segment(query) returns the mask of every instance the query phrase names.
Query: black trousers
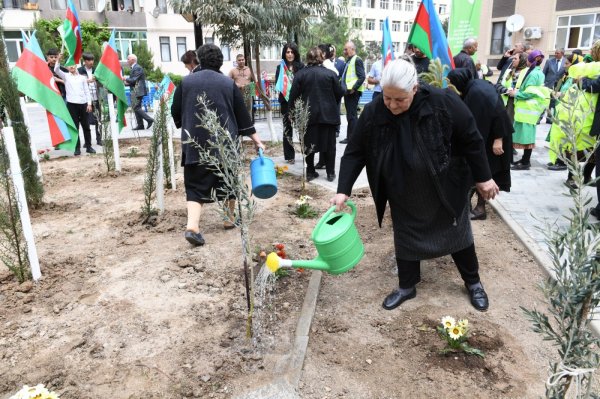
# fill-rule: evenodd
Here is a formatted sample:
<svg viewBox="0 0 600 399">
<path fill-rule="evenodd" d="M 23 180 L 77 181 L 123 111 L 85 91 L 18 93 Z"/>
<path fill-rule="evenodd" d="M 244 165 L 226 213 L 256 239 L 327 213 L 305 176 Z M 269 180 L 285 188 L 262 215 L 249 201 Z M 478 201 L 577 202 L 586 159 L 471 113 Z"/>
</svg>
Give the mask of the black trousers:
<svg viewBox="0 0 600 399">
<path fill-rule="evenodd" d="M 478 261 L 474 245 L 472 245 L 451 255 L 464 282 L 469 285 L 478 283 L 480 279 L 478 272 Z M 396 259 L 397 264 L 399 283 L 399 287 L 407 289 L 414 287 L 417 283 L 421 281 L 420 268 L 420 260 L 412 261 Z"/>
<path fill-rule="evenodd" d="M 596 172 L 595 177 L 598 178 L 600 177 L 600 146 L 597 146 L 594 153 L 594 157 L 596 161 Z M 595 207 L 597 211 L 600 211 L 600 184 L 597 184 L 596 188 L 598 204 Z"/>
<path fill-rule="evenodd" d="M 67 107 L 69 112 L 78 131 L 79 131 L 79 125 L 81 124 L 84 136 L 84 144 L 85 148 L 91 147 L 91 135 L 89 123 L 89 115 L 87 111 L 87 104 L 79 104 L 67 102 Z M 80 150 L 80 145 L 79 134 L 78 134 L 76 146 L 76 150 Z"/>
<path fill-rule="evenodd" d="M 359 101 L 362 94 L 363 93 L 359 91 L 355 91 L 354 93 L 345 95 L 344 100 L 346 111 L 346 116 L 348 124 L 347 129 L 347 134 L 346 138 L 350 139 L 356 125 L 358 118 L 358 114 L 357 110 Z"/>
<path fill-rule="evenodd" d="M 283 126 L 283 140 L 284 160 L 295 160 L 295 151 L 292 143 L 293 137 L 293 131 L 290 116 L 289 110 L 289 106 L 287 102 L 280 102 Z"/>
<path fill-rule="evenodd" d="M 94 125 L 95 129 L 96 139 L 97 143 L 99 144 L 102 138 L 99 131 L 102 119 L 102 110 L 97 99 L 92 102 L 92 112 L 88 114 L 89 116 L 89 126 Z"/>
<path fill-rule="evenodd" d="M 134 107 L 133 108 L 135 114 L 137 126 L 135 127 L 142 127 L 143 129 L 143 121 L 141 120 L 144 120 L 149 123 L 150 122 L 154 120 L 143 110 L 142 106 L 143 96 L 139 97 L 137 97 L 137 101 Z"/>
<path fill-rule="evenodd" d="M 336 129 L 339 129 L 339 125 L 332 127 L 328 130 L 321 133 L 327 137 L 326 142 L 326 147 L 319 152 L 319 164 L 325 165 L 327 175 L 335 174 L 336 143 Z"/>
</svg>

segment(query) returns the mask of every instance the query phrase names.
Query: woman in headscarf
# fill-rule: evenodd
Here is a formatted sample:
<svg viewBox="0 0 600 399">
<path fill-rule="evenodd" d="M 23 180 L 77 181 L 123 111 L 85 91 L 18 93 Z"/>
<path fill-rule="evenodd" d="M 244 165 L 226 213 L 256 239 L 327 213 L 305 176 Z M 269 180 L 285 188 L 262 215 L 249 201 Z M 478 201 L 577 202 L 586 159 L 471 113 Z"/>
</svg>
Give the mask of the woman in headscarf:
<svg viewBox="0 0 600 399">
<path fill-rule="evenodd" d="M 343 94 L 337 73 L 323 67 L 324 54 L 319 47 L 313 47 L 308 52 L 306 58 L 307 66 L 296 73 L 289 100 L 292 110 L 295 105 L 296 99 L 300 98 L 310 109 L 309 119 L 304 139 L 306 159 L 306 177 L 309 182 L 320 175 L 315 171 L 314 157 L 316 152 L 321 152 L 321 162 L 325 165 L 328 181 L 335 181 L 336 127 L 340 124 L 339 103 Z"/>
<path fill-rule="evenodd" d="M 540 66 L 544 58 L 544 56 L 540 50 L 534 50 L 527 56 L 527 64 L 529 67 L 524 77 L 521 86 L 508 91 L 508 96 L 515 98 L 515 106 L 513 144 L 514 149 L 524 149 L 523 157 L 518 161 L 513 163 L 512 170 L 529 170 L 532 151 L 535 147 L 536 133 L 536 126 L 541 114 L 547 107 L 549 103 L 549 90 L 544 85 L 544 75 Z"/>
<path fill-rule="evenodd" d="M 388 202 L 391 211 L 399 286 L 383 300 L 383 308 L 390 311 L 416 295 L 416 285 L 420 280 L 420 261 L 451 254 L 468 291 L 471 303 L 479 311 L 486 311 L 490 302 L 480 281 L 478 264 L 469 217 L 467 193 L 474 178 L 477 189 L 486 200 L 494 198 L 499 190 L 492 178 L 486 158 L 484 143 L 471 113 L 455 93 L 419 83 L 414 65 L 403 58 L 389 62 L 381 76 L 382 94 L 364 107 L 341 161 L 337 194 L 330 200 L 340 212 L 351 193 L 353 184 L 365 166 L 380 225 Z"/>
<path fill-rule="evenodd" d="M 290 164 L 295 164 L 295 151 L 293 145 L 293 131 L 289 111 L 289 105 L 288 101 L 293 83 L 295 73 L 305 66 L 300 60 L 300 55 L 296 43 L 287 43 L 283 46 L 281 58 L 282 56 L 281 64 L 277 67 L 275 76 L 276 88 L 279 92 L 279 100 L 283 126 L 283 147 L 285 160 Z M 283 84 L 285 79 L 288 84 Z"/>
<path fill-rule="evenodd" d="M 525 76 L 525 72 L 521 73 L 523 71 L 527 68 L 527 53 L 519 53 L 513 58 L 511 66 L 505 70 L 499 80 L 500 84 L 495 85 L 499 94 L 501 94 L 507 113 L 512 124 L 514 121 L 514 98 L 508 95 L 508 91 L 514 88 L 519 89 Z"/>
<path fill-rule="evenodd" d="M 474 78 L 470 70 L 463 68 L 458 68 L 448 72 L 448 78 L 458 91 L 461 97 L 474 116 L 478 129 L 484 140 L 488 162 L 493 179 L 502 191 L 509 192 L 511 187 L 510 164 L 511 159 L 513 127 L 502 102 L 502 100 L 493 86 L 484 80 Z M 472 211 L 471 220 L 482 220 L 486 218 L 485 199 L 477 192 L 478 199 L 476 207 Z"/>
<path fill-rule="evenodd" d="M 255 144 L 257 148 L 265 148 L 257 134 L 245 105 L 243 95 L 232 80 L 221 73 L 220 68 L 223 63 L 223 55 L 219 47 L 212 44 L 205 44 L 197 50 L 201 70 L 185 77 L 175 91 L 171 111 L 175 125 L 182 130 L 182 162 L 187 205 L 187 224 L 184 236 L 189 243 L 195 246 L 204 245 L 205 240 L 200 231 L 199 225 L 203 204 L 213 202 L 212 191 L 222 196 L 223 179 L 217 175 L 212 167 L 199 162 L 198 145 L 205 147 L 212 133 L 200 126 L 198 115 L 205 111 L 199 108 L 197 98 L 202 95 L 207 96 L 209 107 L 217 113 L 220 123 L 233 137 L 248 136 Z M 235 228 L 233 217 L 234 199 L 228 198 L 230 220 L 224 222 L 224 229 Z M 190 138 L 197 144 L 189 143 Z"/>
</svg>

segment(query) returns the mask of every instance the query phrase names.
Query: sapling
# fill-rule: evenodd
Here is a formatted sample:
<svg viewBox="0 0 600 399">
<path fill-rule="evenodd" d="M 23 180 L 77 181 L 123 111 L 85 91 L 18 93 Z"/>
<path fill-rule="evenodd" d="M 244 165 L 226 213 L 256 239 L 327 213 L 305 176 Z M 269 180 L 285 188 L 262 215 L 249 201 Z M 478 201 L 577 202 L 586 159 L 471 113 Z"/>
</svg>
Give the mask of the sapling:
<svg viewBox="0 0 600 399">
<path fill-rule="evenodd" d="M 567 117 L 554 120 L 566 137 L 557 156 L 565 163 L 572 174 L 576 185 L 568 188 L 573 204 L 566 219 L 568 223 L 565 227 L 550 226 L 544 231 L 552 262 L 551 269 L 552 275 L 541 285 L 549 305 L 546 312 L 522 308 L 526 315 L 533 323 L 533 330 L 542 335 L 544 340 L 552 341 L 557 348 L 557 358 L 550 362 L 550 376 L 546 382 L 546 398 L 566 398 L 568 393 L 578 398 L 598 397 L 592 390 L 594 385 L 593 376 L 600 363 L 599 338 L 590 331 L 590 323 L 595 310 L 600 304 L 600 263 L 598 257 L 600 246 L 600 237 L 598 225 L 590 222 L 588 209 L 592 198 L 582 190 L 585 185 L 583 170 L 580 162 L 588 163 L 593 154 L 592 150 L 584 152 L 584 159 L 579 158 L 576 150 L 578 138 L 581 140 L 583 121 L 594 108 L 590 104 L 585 105 L 586 98 L 581 90 L 573 89 L 566 93 L 567 99 L 559 104 L 566 109 Z M 564 148 L 574 149 L 567 155 Z"/>
<path fill-rule="evenodd" d="M 107 90 L 102 86 L 98 85 L 98 103 L 99 105 L 94 111 L 98 125 L 97 126 L 99 132 L 102 140 L 104 165 L 105 164 L 108 173 L 116 170 L 114 157 L 112 137 L 110 126 L 110 119 L 108 110 L 108 106 L 112 106 L 112 104 L 107 105 Z"/>
<path fill-rule="evenodd" d="M 147 223 L 152 217 L 158 214 L 158 209 L 154 207 L 153 200 L 155 196 L 157 188 L 157 181 L 156 176 L 159 166 L 159 151 L 158 146 L 162 144 L 162 138 L 167 128 L 166 123 L 166 106 L 163 102 L 155 116 L 155 119 L 147 161 L 146 172 L 143 189 L 144 189 L 144 203 L 142 209 L 143 223 Z"/>
<path fill-rule="evenodd" d="M 297 147 L 294 149 L 302 154 L 302 170 L 303 170 L 301 183 L 302 193 L 305 193 L 306 189 L 306 178 L 305 157 L 313 152 L 314 146 L 311 145 L 308 149 L 305 145 L 305 137 L 307 130 L 308 123 L 310 115 L 310 105 L 304 103 L 300 97 L 295 102 L 290 112 L 290 116 L 292 120 L 293 127 L 298 139 L 299 147 L 295 146 L 293 138 L 287 138 L 292 146 Z"/>
<path fill-rule="evenodd" d="M 210 101 L 204 96 L 199 96 L 197 106 L 201 112 L 196 113 L 202 127 L 210 133 L 210 137 L 205 144 L 201 145 L 190 138 L 187 142 L 196 147 L 199 153 L 199 163 L 208 166 L 223 182 L 222 187 L 211 193 L 213 201 L 218 204 L 217 210 L 225 222 L 231 222 L 240 229 L 240 233 L 242 252 L 242 260 L 244 273 L 248 313 L 247 320 L 247 336 L 252 337 L 252 324 L 254 309 L 254 292 L 253 288 L 254 276 L 254 269 L 250 267 L 252 251 L 250 245 L 250 236 L 249 227 L 253 219 L 256 205 L 251 196 L 251 191 L 247 184 L 247 168 L 245 162 L 245 151 L 240 137 L 232 137 L 231 133 L 220 124 L 219 118 L 215 111 L 210 108 Z"/>
</svg>

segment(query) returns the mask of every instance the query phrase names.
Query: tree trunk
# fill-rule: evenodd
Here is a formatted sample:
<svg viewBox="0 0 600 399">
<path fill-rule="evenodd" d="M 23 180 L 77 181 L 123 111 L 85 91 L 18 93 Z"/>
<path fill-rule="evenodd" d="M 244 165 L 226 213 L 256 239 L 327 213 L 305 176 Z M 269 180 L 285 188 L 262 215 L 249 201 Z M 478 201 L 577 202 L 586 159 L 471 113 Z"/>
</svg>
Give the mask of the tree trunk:
<svg viewBox="0 0 600 399">
<path fill-rule="evenodd" d="M 257 82 L 255 82 L 257 86 L 260 99 L 262 100 L 265 106 L 267 120 L 269 131 L 271 138 L 271 142 L 276 142 L 279 140 L 276 136 L 272 121 L 272 108 L 270 98 L 266 95 L 260 82 L 261 71 L 260 60 L 260 51 L 258 43 L 254 43 L 254 50 L 256 66 L 256 74 L 252 76 L 256 76 Z M 250 66 L 251 72 L 252 70 L 252 66 Z"/>
</svg>

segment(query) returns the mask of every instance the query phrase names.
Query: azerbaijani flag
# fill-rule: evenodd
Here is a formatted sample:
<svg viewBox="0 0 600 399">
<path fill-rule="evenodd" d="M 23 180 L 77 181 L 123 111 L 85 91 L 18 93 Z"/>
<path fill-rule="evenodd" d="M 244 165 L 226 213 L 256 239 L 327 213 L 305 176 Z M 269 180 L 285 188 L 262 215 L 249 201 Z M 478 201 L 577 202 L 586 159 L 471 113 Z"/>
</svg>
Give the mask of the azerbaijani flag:
<svg viewBox="0 0 600 399">
<path fill-rule="evenodd" d="M 389 17 L 386 18 L 383 24 L 382 54 L 383 66 L 384 68 L 390 60 L 394 60 L 394 52 L 389 25 Z"/>
<path fill-rule="evenodd" d="M 433 0 L 423 0 L 418 9 L 411 31 L 409 35 L 408 42 L 419 48 L 428 58 L 432 59 L 439 58 L 444 65 L 448 65 L 450 69 L 454 69 L 454 61 L 444 32 L 441 23 L 433 5 Z"/>
<path fill-rule="evenodd" d="M 108 89 L 111 93 L 117 97 L 117 120 L 120 132 L 125 125 L 126 127 L 125 114 L 128 105 L 124 87 L 123 78 L 115 41 L 115 30 L 114 28 L 108 43 L 105 48 L 94 74 L 98 81 Z M 113 104 L 108 105 L 113 107 Z"/>
<path fill-rule="evenodd" d="M 165 75 L 159 85 L 159 87 L 155 94 L 155 99 L 161 99 L 161 101 L 168 101 L 168 100 L 175 89 L 175 86 L 168 75 Z"/>
<path fill-rule="evenodd" d="M 66 17 L 62 25 L 57 28 L 62 40 L 70 55 L 64 65 L 66 66 L 75 65 L 79 63 L 82 52 L 82 41 L 78 16 L 77 11 L 72 1 L 73 0 L 67 0 L 67 6 Z"/>
<path fill-rule="evenodd" d="M 52 144 L 62 149 L 73 151 L 77 142 L 78 132 L 54 79 L 54 75 L 48 67 L 34 32 L 24 47 L 23 51 L 12 71 L 13 76 L 17 83 L 18 90 L 37 102 L 49 112 L 59 128 L 54 130 L 49 117 Z"/>
<path fill-rule="evenodd" d="M 67 124 L 65 122 L 48 111 L 46 111 L 51 140 L 52 145 L 55 146 L 65 141 L 65 137 L 70 137 L 69 129 Z M 58 147 L 61 148 L 61 146 Z"/>
<path fill-rule="evenodd" d="M 280 68 L 277 82 L 276 83 L 276 90 L 283 95 L 286 101 L 288 102 L 291 89 L 291 85 L 289 77 L 289 73 L 288 68 L 283 58 L 280 63 Z"/>
</svg>

